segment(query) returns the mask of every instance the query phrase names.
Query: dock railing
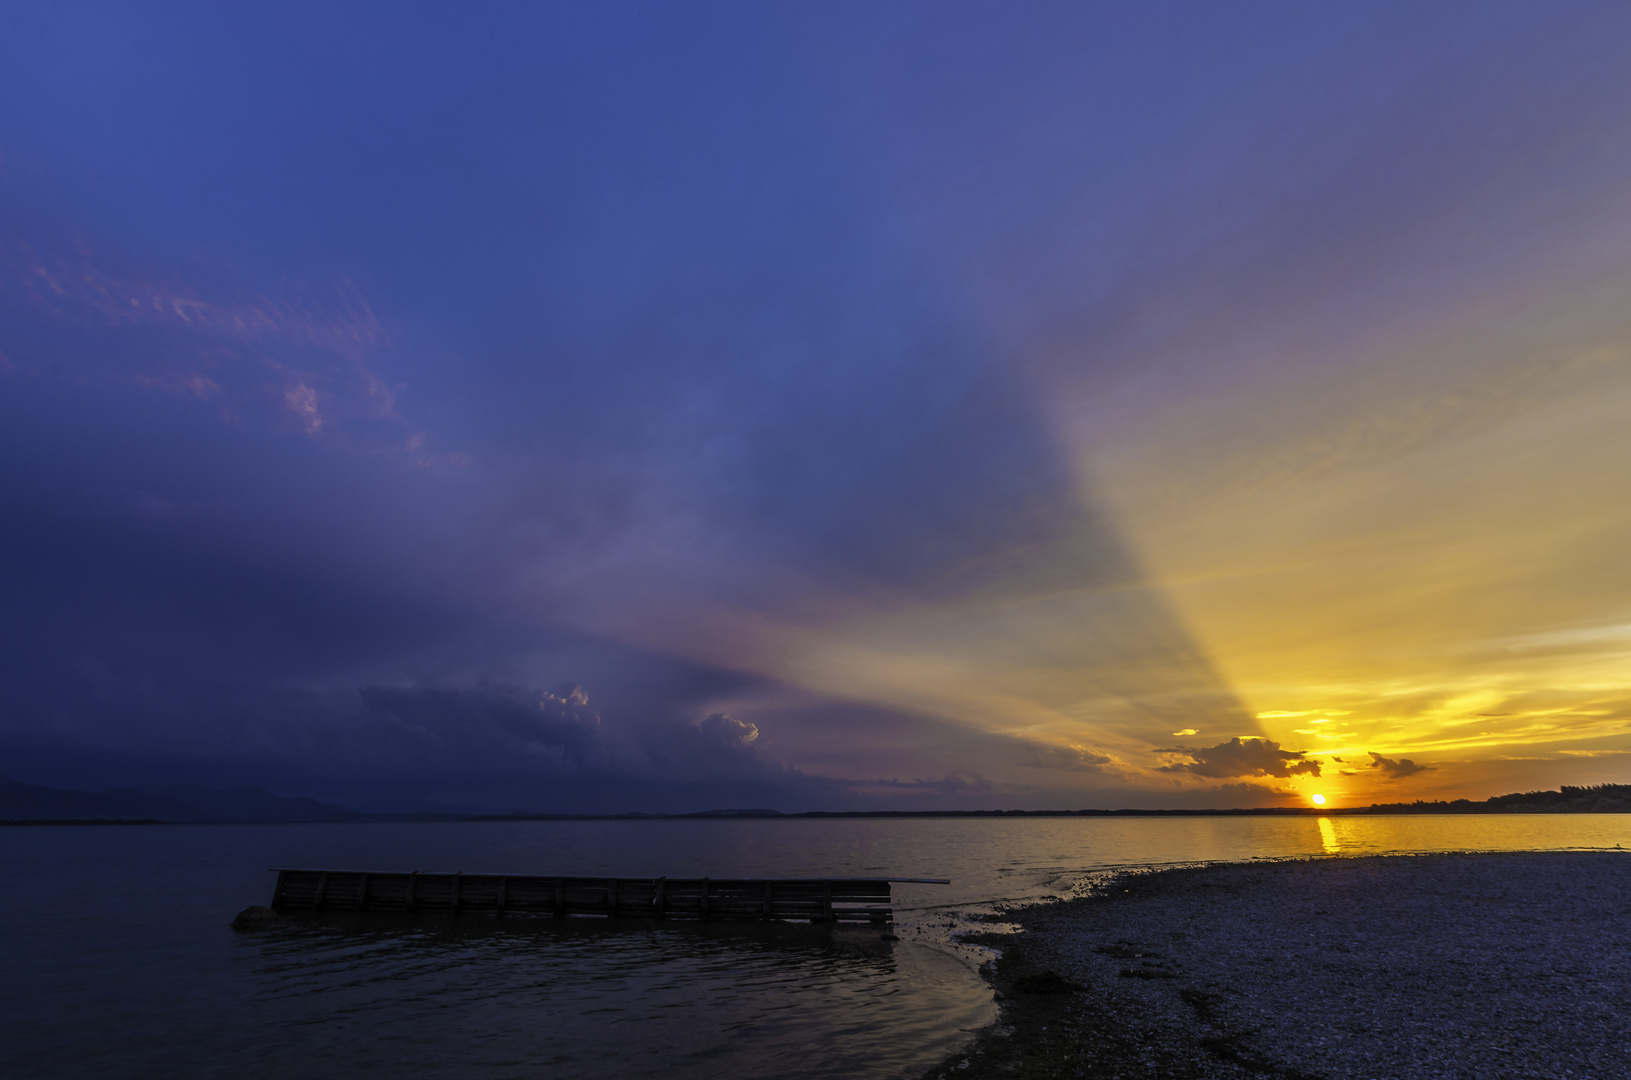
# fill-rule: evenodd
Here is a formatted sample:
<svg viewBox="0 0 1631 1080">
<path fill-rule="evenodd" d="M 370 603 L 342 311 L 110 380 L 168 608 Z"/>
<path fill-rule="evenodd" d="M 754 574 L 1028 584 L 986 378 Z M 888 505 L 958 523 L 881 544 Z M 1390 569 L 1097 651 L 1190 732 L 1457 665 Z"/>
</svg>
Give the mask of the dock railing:
<svg viewBox="0 0 1631 1080">
<path fill-rule="evenodd" d="M 803 920 L 815 923 L 864 922 L 881 924 L 892 921 L 891 884 L 949 884 L 949 879 L 846 877 L 818 878 L 627 878 L 274 868 L 278 876 L 271 905 L 274 910 L 432 911 L 453 914 L 484 912 L 499 916 L 514 915 L 593 916 L 709 920 Z"/>
</svg>

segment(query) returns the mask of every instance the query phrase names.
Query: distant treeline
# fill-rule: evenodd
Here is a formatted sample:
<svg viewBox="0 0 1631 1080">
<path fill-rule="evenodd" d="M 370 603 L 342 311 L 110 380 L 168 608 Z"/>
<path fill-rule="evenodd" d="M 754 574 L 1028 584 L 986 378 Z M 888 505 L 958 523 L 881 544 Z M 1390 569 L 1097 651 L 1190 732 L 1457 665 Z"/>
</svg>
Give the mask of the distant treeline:
<svg viewBox="0 0 1631 1080">
<path fill-rule="evenodd" d="M 1379 804 L 1340 808 L 1288 807 L 1265 807 L 1197 810 L 1089 809 L 1067 811 L 910 811 L 852 812 L 808 812 L 800 814 L 778 814 L 773 811 L 714 811 L 707 814 L 674 816 L 734 816 L 839 817 L 916 816 L 921 817 L 1010 816 L 1293 816 L 1397 814 L 1582 813 L 1631 813 L 1631 785 L 1608 784 L 1586 787 L 1564 786 L 1559 790 L 1535 791 L 1495 796 L 1481 802 L 1464 799 Z"/>
<path fill-rule="evenodd" d="M 1631 813 L 1631 785 L 1604 784 L 1586 787 L 1564 786 L 1558 791 L 1534 791 L 1496 796 L 1480 802 L 1463 799 L 1451 801 L 1417 801 L 1410 803 L 1374 804 L 1357 812 L 1398 814 L 1421 813 Z"/>
</svg>

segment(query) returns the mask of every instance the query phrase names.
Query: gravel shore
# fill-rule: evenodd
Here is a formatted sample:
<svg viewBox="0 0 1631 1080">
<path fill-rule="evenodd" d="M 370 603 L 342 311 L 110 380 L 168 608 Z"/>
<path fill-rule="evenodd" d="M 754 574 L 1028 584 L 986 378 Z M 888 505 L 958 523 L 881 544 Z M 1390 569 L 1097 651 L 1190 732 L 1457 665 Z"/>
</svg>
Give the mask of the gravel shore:
<svg viewBox="0 0 1631 1080">
<path fill-rule="evenodd" d="M 991 974 L 1005 1009 L 1001 1023 L 929 1076 L 1154 1077 L 1193 1080 L 1273 1076 L 1326 1080 L 1555 1080 L 1566 1077 L 1631 1080 L 1631 858 L 1620 852 L 1548 852 L 1343 858 L 1227 865 L 1124 875 L 1090 897 L 1016 911 L 1023 935 L 991 939 L 1005 954 Z"/>
</svg>

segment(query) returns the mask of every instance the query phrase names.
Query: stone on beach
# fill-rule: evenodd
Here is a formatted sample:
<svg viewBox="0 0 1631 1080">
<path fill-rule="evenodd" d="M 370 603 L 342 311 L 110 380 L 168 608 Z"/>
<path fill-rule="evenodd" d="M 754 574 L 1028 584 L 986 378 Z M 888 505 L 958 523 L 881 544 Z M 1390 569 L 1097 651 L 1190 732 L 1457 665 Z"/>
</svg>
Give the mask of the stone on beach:
<svg viewBox="0 0 1631 1080">
<path fill-rule="evenodd" d="M 1003 1036 L 985 1039 L 982 1067 L 960 1075 L 1069 1075 L 1074 1060 L 1101 1074 L 1105 1037 L 1139 1032 L 1117 1056 L 1156 1055 L 1140 1070 L 1135 1060 L 1115 1061 L 1139 1075 L 1218 1078 L 1270 1075 L 1328 1080 L 1537 1079 L 1568 1076 L 1631 1080 L 1631 860 L 1619 852 L 1535 852 L 1346 858 L 1210 866 L 1122 876 L 1096 896 L 1017 912 L 1025 933 L 1017 939 L 1007 979 L 1042 970 L 1092 989 L 1027 1025 L 1033 999 L 1006 997 Z"/>
</svg>

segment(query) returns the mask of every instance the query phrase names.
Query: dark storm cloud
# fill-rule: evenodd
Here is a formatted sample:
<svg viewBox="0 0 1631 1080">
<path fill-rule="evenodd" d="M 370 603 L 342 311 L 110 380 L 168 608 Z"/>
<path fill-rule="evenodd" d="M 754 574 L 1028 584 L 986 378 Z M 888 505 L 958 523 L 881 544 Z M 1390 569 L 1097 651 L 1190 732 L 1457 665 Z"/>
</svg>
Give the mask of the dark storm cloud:
<svg viewBox="0 0 1631 1080">
<path fill-rule="evenodd" d="M 547 690 L 488 684 L 469 689 L 367 687 L 352 693 L 312 696 L 303 739 L 320 745 L 329 768 L 378 769 L 453 776 L 503 776 L 544 780 L 597 778 L 604 783 L 631 786 L 643 780 L 696 784 L 769 779 L 783 771 L 754 752 L 757 727 L 716 713 L 695 724 L 676 718 L 607 720 L 591 705 L 587 693 L 574 683 Z"/>
<path fill-rule="evenodd" d="M 325 248 L 346 231 L 319 222 L 371 222 L 349 249 L 371 267 L 372 291 L 329 271 L 326 285 L 258 289 L 222 264 L 130 260 L 105 241 L 65 225 L 14 224 L 0 254 L 0 293 L 25 324 L 0 345 L 20 371 L 109 376 L 253 423 L 289 426 L 332 444 L 453 467 L 478 460 L 499 488 L 487 513 L 521 555 L 593 549 L 676 516 L 702 516 L 735 546 L 827 575 L 908 590 L 982 581 L 1078 520 L 1071 477 L 1023 385 L 958 308 L 924 289 L 919 258 L 872 229 L 858 191 L 835 175 L 824 141 L 785 137 L 812 106 L 740 38 L 772 27 L 727 16 L 621 28 L 643 74 L 623 83 L 570 50 L 543 82 L 562 100 L 549 110 L 492 85 L 493 63 L 512 60 L 534 71 L 573 21 L 526 15 L 507 44 L 404 15 L 391 25 L 404 59 L 331 71 L 341 93 L 273 93 L 286 59 L 250 49 L 237 72 L 180 60 L 155 79 L 157 59 L 113 49 L 97 85 L 191 116 L 200 103 L 179 96 L 208 86 L 205 110 L 235 117 L 206 147 L 186 124 L 149 132 L 165 155 L 222 174 L 210 200 L 180 199 L 197 177 L 137 171 L 129 179 L 168 225 L 288 258 L 290 245 Z M 495 185 L 473 198 L 438 156 L 407 155 L 401 108 L 417 109 L 414 143 L 443 140 L 526 186 Z M 460 353 L 433 364 L 401 354 L 401 331 L 387 329 L 380 296 L 400 311 L 458 313 L 437 334 Z M 494 49 L 518 54 L 450 68 L 432 108 L 409 56 L 425 50 L 462 56 Z M 712 36 L 731 61 L 704 78 L 672 53 L 670 34 Z M 255 218 L 220 220 L 218 202 L 260 191 Z M 284 157 L 266 161 L 260 135 L 290 126 Z M 377 34 L 380 29 L 342 12 L 332 31 Z M 102 115 L 110 139 L 96 152 L 115 155 L 128 132 Z M 58 104 L 69 115 L 99 87 L 79 86 Z M 58 77 L 21 56 L 13 76 Z M 323 44 L 300 43 L 317 65 L 336 58 Z M 458 212 L 423 214 L 410 192 Z M 121 242 L 157 241 L 132 220 Z M 508 130 L 533 132 L 534 140 L 491 142 Z M 594 181 L 563 161 L 595 160 Z M 185 32 L 206 39 L 223 28 L 204 23 Z M 380 257 L 411 241 L 414 259 Z M 295 182 L 262 192 L 268 174 Z M 439 262 L 465 268 L 422 276 Z M 517 245 L 529 231 L 552 242 Z"/>
<path fill-rule="evenodd" d="M 329 730 L 310 729 L 311 738 L 332 740 L 326 755 L 364 764 L 398 754 L 405 765 L 421 771 L 434 764 L 453 772 L 510 769 L 541 774 L 616 771 L 622 764 L 623 751 L 609 735 L 581 688 L 569 683 L 550 691 L 486 685 L 471 690 L 364 688 L 352 695 L 340 695 L 321 704 L 331 713 L 320 718 Z"/>
<path fill-rule="evenodd" d="M 622 778 L 737 775 L 811 791 L 800 776 L 760 767 L 751 727 L 720 716 L 686 725 L 687 691 L 638 688 L 668 661 L 555 637 L 522 661 L 549 615 L 508 610 L 516 574 L 568 578 L 607 549 L 671 534 L 674 520 L 707 522 L 707 561 L 793 565 L 803 574 L 911 593 L 983 581 L 1077 521 L 1070 473 L 1022 386 L 954 305 L 923 286 L 920 257 L 873 228 L 863 198 L 806 123 L 812 106 L 767 50 L 768 22 L 722 14 L 643 19 L 617 29 L 623 75 L 565 42 L 606 26 L 524 11 L 503 39 L 400 12 L 382 22 L 360 9 L 322 12 L 328 35 L 287 35 L 301 17 L 152 15 L 175 31 L 128 49 L 152 27 L 113 6 L 92 6 L 74 27 L 36 10 L 34 45 L 0 44 L 6 100 L 40 107 L 0 109 L 0 325 L 6 609 L 5 733 L 92 752 L 119 748 L 226 762 L 259 752 L 288 770 L 329 768 L 502 772 L 507 763 Z M 599 655 L 617 723 L 591 728 L 525 709 L 493 688 L 541 669 L 571 678 L 584 651 Z M 701 71 L 674 48 L 676 34 L 726 59 Z M 383 34 L 395 44 L 359 52 L 340 44 Z M 737 585 L 760 603 L 775 593 L 749 575 Z M 528 93 L 498 85 L 504 69 L 527 74 Z M 431 58 L 444 76 L 432 94 L 420 75 Z M 466 642 L 498 642 L 485 663 Z"/>
<path fill-rule="evenodd" d="M 698 725 L 699 732 L 706 738 L 716 743 L 732 749 L 746 748 L 757 740 L 760 733 L 756 724 L 735 719 L 725 714 L 711 714 Z"/>
<path fill-rule="evenodd" d="M 756 726 L 716 714 L 696 724 L 673 716 L 604 718 L 575 685 L 547 690 L 486 682 L 471 688 L 377 687 L 328 691 L 237 688 L 205 701 L 107 701 L 101 722 L 119 720 L 148 730 L 131 734 L 80 726 L 81 753 L 124 759 L 125 775 L 150 783 L 187 775 L 211 776 L 333 794 L 344 805 L 383 809 L 413 809 L 438 803 L 485 811 L 687 811 L 742 804 L 790 810 L 848 804 L 851 784 L 807 774 L 772 762 L 755 749 Z M 8 758 L 47 762 L 54 756 L 5 732 Z M 199 731 L 195 711 L 214 714 L 211 728 Z M 76 786 L 98 786 L 87 773 Z M 191 736 L 177 745 L 176 732 Z"/>
<path fill-rule="evenodd" d="M 1382 774 L 1391 779 L 1401 779 L 1422 772 L 1431 770 L 1433 766 L 1418 764 L 1409 758 L 1394 760 L 1373 752 L 1369 752 L 1372 762 L 1369 768 L 1380 770 Z"/>
<path fill-rule="evenodd" d="M 1320 775 L 1320 762 L 1304 757 L 1305 751 L 1283 751 L 1278 743 L 1269 739 L 1236 737 L 1226 742 L 1204 748 L 1176 748 L 1161 752 L 1185 755 L 1190 761 L 1160 766 L 1160 771 L 1187 773 L 1200 776 L 1221 778 L 1251 776 L 1288 777 L 1297 774 Z"/>
<path fill-rule="evenodd" d="M 309 761 L 315 748 L 330 775 L 408 777 L 467 802 L 506 809 L 693 810 L 745 805 L 790 810 L 847 803 L 851 785 L 775 764 L 756 750 L 757 727 L 718 713 L 695 723 L 676 718 L 629 717 L 612 719 L 600 716 L 581 687 L 569 685 L 546 691 L 490 684 L 466 690 L 372 688 L 319 700 L 305 732 L 310 743 L 290 750 L 294 761 Z"/>
</svg>

